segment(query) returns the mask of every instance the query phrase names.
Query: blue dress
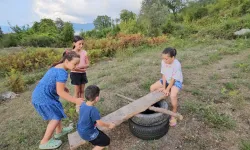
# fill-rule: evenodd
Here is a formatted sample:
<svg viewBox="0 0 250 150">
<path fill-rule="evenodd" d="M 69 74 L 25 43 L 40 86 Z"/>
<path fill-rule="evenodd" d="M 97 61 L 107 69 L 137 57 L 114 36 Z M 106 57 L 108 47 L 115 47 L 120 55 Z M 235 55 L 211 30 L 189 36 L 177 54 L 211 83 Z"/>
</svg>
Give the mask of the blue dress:
<svg viewBox="0 0 250 150">
<path fill-rule="evenodd" d="M 62 68 L 55 68 L 53 67 L 48 70 L 44 76 L 39 82 L 32 94 L 32 103 L 34 106 L 37 112 L 42 116 L 44 120 L 61 120 L 62 118 L 66 118 L 66 114 L 64 112 L 63 107 L 60 101 L 59 100 L 59 96 L 56 91 L 56 82 L 66 83 L 68 76 L 68 75 L 67 71 Z"/>
</svg>

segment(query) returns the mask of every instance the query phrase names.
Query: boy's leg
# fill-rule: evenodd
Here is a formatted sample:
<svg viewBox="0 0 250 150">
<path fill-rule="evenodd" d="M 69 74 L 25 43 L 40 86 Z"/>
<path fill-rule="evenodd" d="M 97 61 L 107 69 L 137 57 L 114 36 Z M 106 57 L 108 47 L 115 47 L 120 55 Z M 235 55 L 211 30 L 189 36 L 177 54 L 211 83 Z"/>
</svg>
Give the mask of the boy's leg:
<svg viewBox="0 0 250 150">
<path fill-rule="evenodd" d="M 161 88 L 163 88 L 163 86 L 161 82 L 159 81 L 156 82 L 150 86 L 150 92 L 156 91 L 157 90 Z"/>
<path fill-rule="evenodd" d="M 96 146 L 91 150 L 101 150 L 105 148 L 106 147 Z"/>
<path fill-rule="evenodd" d="M 43 138 L 40 143 L 41 144 L 47 143 L 51 138 L 52 135 L 54 131 L 58 125 L 60 121 L 58 120 L 50 120 L 47 127 L 46 131 Z"/>
</svg>

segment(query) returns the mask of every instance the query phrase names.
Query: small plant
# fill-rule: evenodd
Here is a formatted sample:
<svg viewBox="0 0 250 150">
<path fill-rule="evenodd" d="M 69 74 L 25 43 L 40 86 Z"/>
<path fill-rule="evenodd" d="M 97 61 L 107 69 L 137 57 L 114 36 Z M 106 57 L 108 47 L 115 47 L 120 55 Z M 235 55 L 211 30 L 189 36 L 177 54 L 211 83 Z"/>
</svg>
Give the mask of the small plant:
<svg viewBox="0 0 250 150">
<path fill-rule="evenodd" d="M 249 72 L 250 70 L 250 64 L 246 63 L 237 63 L 234 65 L 237 69 L 238 67 L 241 71 L 245 72 Z"/>
<path fill-rule="evenodd" d="M 152 83 L 152 80 L 145 80 L 147 81 L 142 81 L 144 82 L 140 84 L 140 88 L 141 88 L 148 91 L 149 90 Z"/>
<path fill-rule="evenodd" d="M 240 150 L 250 150 L 250 141 L 242 141 L 241 143 Z"/>
<path fill-rule="evenodd" d="M 191 90 L 192 94 L 192 95 L 197 96 L 202 96 L 204 94 L 198 89 L 193 89 Z"/>
<path fill-rule="evenodd" d="M 228 82 L 224 84 L 225 88 L 228 90 L 233 90 L 237 89 L 236 85 L 232 84 L 234 83 Z"/>
<path fill-rule="evenodd" d="M 184 104 L 184 109 L 187 110 L 187 111 L 195 114 L 205 121 L 207 124 L 211 125 L 216 128 L 223 128 L 232 129 L 234 126 L 235 128 L 235 122 L 228 116 L 227 115 L 218 113 L 218 111 L 210 105 L 206 105 L 202 103 L 199 103 L 190 101 L 186 101 Z"/>
<path fill-rule="evenodd" d="M 23 77 L 23 76 L 20 72 L 13 69 L 8 73 L 7 80 L 7 85 L 9 86 L 10 90 L 12 90 L 14 92 L 23 92 L 25 89 L 25 83 Z"/>
<path fill-rule="evenodd" d="M 217 80 L 221 77 L 220 76 L 219 74 L 212 74 L 214 75 L 210 76 L 210 80 Z"/>
</svg>

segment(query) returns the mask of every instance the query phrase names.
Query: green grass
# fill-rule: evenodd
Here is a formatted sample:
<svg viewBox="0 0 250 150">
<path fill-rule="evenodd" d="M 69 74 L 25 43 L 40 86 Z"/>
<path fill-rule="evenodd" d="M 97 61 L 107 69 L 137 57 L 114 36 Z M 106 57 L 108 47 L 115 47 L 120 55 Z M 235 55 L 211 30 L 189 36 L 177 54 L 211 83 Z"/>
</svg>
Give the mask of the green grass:
<svg viewBox="0 0 250 150">
<path fill-rule="evenodd" d="M 250 150 L 250 141 L 249 140 L 247 141 L 242 141 L 241 143 L 240 150 Z"/>
<path fill-rule="evenodd" d="M 100 61 L 92 65 L 87 72 L 89 83 L 86 85 L 95 84 L 101 88 L 101 95 L 102 100 L 96 105 L 103 117 L 127 104 L 127 102 L 115 96 L 116 92 L 136 100 L 149 92 L 149 86 L 162 77 L 160 73 L 161 51 L 166 47 L 171 46 L 177 48 L 177 59 L 181 61 L 184 75 L 184 88 L 180 93 L 180 99 L 178 104 L 181 106 L 179 110 L 184 116 L 184 120 L 179 122 L 177 128 L 171 129 L 167 138 L 171 137 L 171 144 L 165 137 L 159 140 L 153 141 L 146 141 L 140 140 L 132 136 L 128 129 L 126 122 L 112 131 L 110 134 L 112 138 L 111 149 L 117 149 L 118 144 L 120 149 L 163 149 L 167 147 L 174 149 L 179 145 L 178 141 L 182 142 L 182 146 L 188 150 L 195 149 L 204 149 L 211 146 L 216 149 L 220 149 L 220 143 L 214 145 L 215 139 L 217 135 L 225 139 L 223 144 L 232 145 L 230 140 L 237 141 L 245 134 L 239 137 L 235 136 L 233 137 L 225 135 L 225 130 L 232 135 L 237 134 L 239 127 L 245 126 L 244 122 L 237 117 L 231 115 L 231 111 L 239 105 L 239 109 L 236 110 L 239 115 L 245 114 L 246 116 L 250 115 L 248 112 L 243 110 L 248 106 L 244 99 L 248 93 L 240 90 L 248 84 L 241 79 L 248 81 L 249 77 L 243 72 L 239 71 L 241 68 L 233 66 L 234 62 L 224 63 L 223 66 L 227 63 L 226 73 L 215 70 L 214 66 L 228 58 L 234 58 L 234 53 L 224 53 L 221 60 L 217 54 L 220 49 L 226 49 L 235 46 L 239 52 L 239 56 L 244 48 L 240 41 L 213 40 L 209 39 L 198 39 L 200 40 L 172 38 L 168 43 L 154 47 L 140 47 L 117 53 L 115 58 L 110 59 L 106 61 Z M 18 148 L 22 150 L 31 149 L 37 149 L 38 145 L 47 125 L 35 111 L 30 101 L 31 93 L 33 89 L 26 91 L 18 98 L 0 105 L 0 120 L 3 120 L 0 125 L 0 138 L 0 149 L 6 150 Z M 66 125 L 71 122 L 76 124 L 78 115 L 75 112 L 75 108 L 74 104 L 62 101 L 68 118 L 62 122 Z M 42 71 L 24 75 L 25 82 L 30 83 L 34 83 L 36 79 L 40 78 Z M 67 140 L 67 136 L 63 139 L 63 144 L 59 149 L 63 150 L 68 149 Z M 222 100 L 222 103 L 214 104 L 212 100 L 217 99 L 221 100 L 223 96 L 227 98 Z M 88 144 L 78 149 L 91 149 L 92 145 Z M 190 135 L 191 140 L 187 141 L 183 135 Z M 70 83 L 66 83 L 70 89 L 72 95 L 73 89 Z M 209 60 L 206 66 L 201 63 L 205 60 Z M 242 63 L 246 63 L 245 59 L 238 62 Z M 201 131 L 196 135 L 197 128 Z M 193 122 L 192 118 L 199 118 Z M 235 79 L 240 80 L 239 84 Z M 224 95 L 220 92 L 224 90 Z M 118 139 L 117 136 L 123 136 Z M 216 51 L 216 55 L 212 54 Z"/>
<path fill-rule="evenodd" d="M 226 82 L 228 83 L 224 83 L 224 87 L 228 90 L 236 90 L 237 88 L 237 87 L 234 83 L 230 82 Z"/>
<path fill-rule="evenodd" d="M 212 105 L 207 105 L 203 103 L 199 102 L 186 101 L 183 106 L 185 110 L 191 113 L 193 113 L 200 117 L 200 119 L 204 120 L 209 125 L 215 128 L 221 129 L 224 128 L 228 129 L 232 129 L 236 126 L 235 122 L 230 116 L 223 114 L 219 113 Z"/>
</svg>

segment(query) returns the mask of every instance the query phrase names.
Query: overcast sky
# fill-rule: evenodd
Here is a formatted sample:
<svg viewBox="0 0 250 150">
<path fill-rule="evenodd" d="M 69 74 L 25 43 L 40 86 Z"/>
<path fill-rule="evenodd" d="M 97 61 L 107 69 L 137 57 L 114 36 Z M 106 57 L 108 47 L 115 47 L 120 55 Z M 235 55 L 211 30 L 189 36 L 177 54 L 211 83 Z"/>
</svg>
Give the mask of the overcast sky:
<svg viewBox="0 0 250 150">
<path fill-rule="evenodd" d="M 8 21 L 13 25 L 20 25 L 31 24 L 35 21 L 38 21 L 43 18 L 49 18 L 55 20 L 56 18 L 60 18 L 64 21 L 69 21 L 73 23 L 92 23 L 95 18 L 99 15 L 107 15 L 113 18 L 118 18 L 119 14 L 122 9 L 126 9 L 133 12 L 138 14 L 140 9 L 141 3 L 142 0 L 0 0 L 0 25 L 8 25 Z"/>
</svg>

